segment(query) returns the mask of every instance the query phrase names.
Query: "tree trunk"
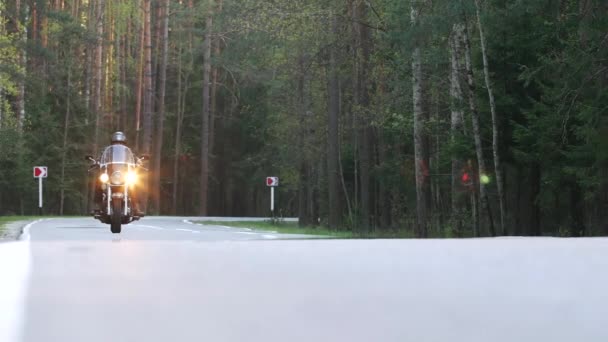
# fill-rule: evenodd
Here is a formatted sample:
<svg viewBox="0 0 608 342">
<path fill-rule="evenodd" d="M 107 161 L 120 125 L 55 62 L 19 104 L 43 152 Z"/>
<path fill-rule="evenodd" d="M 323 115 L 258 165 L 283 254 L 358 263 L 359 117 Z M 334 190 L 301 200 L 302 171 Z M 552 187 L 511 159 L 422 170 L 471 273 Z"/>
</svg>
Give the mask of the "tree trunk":
<svg viewBox="0 0 608 342">
<path fill-rule="evenodd" d="M 138 52 L 137 75 L 136 95 L 135 114 L 135 124 L 136 136 L 135 143 L 136 149 L 139 153 L 140 141 L 141 120 L 142 108 L 142 103 L 144 78 L 145 60 L 145 37 L 146 35 L 145 30 L 146 26 L 145 21 L 145 15 L 140 28 L 140 39 Z"/>
<path fill-rule="evenodd" d="M 155 114 L 158 109 L 158 93 L 159 89 L 158 78 L 160 61 L 161 45 L 161 31 L 163 19 L 162 18 L 162 8 L 161 3 L 165 0 L 152 0 L 151 17 L 151 21 L 154 26 L 152 34 L 152 68 L 151 66 L 152 74 L 152 85 L 153 95 L 152 110 Z M 153 183 L 156 177 L 153 175 Z M 151 148 L 155 148 L 153 145 Z"/>
<path fill-rule="evenodd" d="M 310 225 L 312 220 L 309 209 L 308 190 L 310 183 L 307 164 L 306 160 L 303 157 L 300 162 L 299 171 L 299 176 L 298 201 L 299 205 L 298 210 L 298 225 L 301 227 L 305 227 Z"/>
<path fill-rule="evenodd" d="M 179 179 L 179 163 L 181 151 L 181 140 L 183 116 L 182 103 L 183 84 L 182 81 L 183 77 L 182 57 L 183 49 L 181 37 L 178 32 L 178 36 L 177 75 L 177 105 L 176 122 L 175 145 L 173 164 L 172 198 L 172 211 L 173 215 L 178 215 L 177 207 Z M 182 27 L 180 26 L 178 31 L 181 32 Z"/>
<path fill-rule="evenodd" d="M 91 85 L 93 77 L 92 76 L 92 69 L 93 57 L 95 50 L 90 42 L 86 46 L 86 59 L 84 92 L 85 94 L 85 107 L 87 110 L 87 116 L 85 122 L 88 126 L 89 122 L 89 114 L 91 111 Z M 90 31 L 94 30 L 95 21 L 91 19 L 94 18 L 95 8 L 94 0 L 90 0 L 87 15 L 89 19 L 87 24 Z"/>
<path fill-rule="evenodd" d="M 116 45 L 115 20 L 111 1 L 106 3 L 104 11 L 107 17 L 104 21 L 104 47 L 102 61 L 103 70 L 102 93 L 102 105 L 104 112 L 102 124 L 102 128 L 105 132 L 114 130 L 115 120 L 114 102 L 115 94 L 115 88 L 112 80 L 116 74 L 115 66 L 116 62 L 115 57 Z"/>
<path fill-rule="evenodd" d="M 143 109 L 143 143 L 142 145 L 144 153 L 149 154 L 151 153 L 152 136 L 153 126 L 153 100 L 152 77 L 152 68 L 151 23 L 151 0 L 144 0 L 144 76 Z"/>
<path fill-rule="evenodd" d="M 176 123 L 175 144 L 175 148 L 173 164 L 173 175 L 172 202 L 172 211 L 173 215 L 177 215 L 178 186 L 179 184 L 179 163 L 181 151 L 181 141 L 183 117 L 182 102 L 182 95 L 183 89 L 181 72 L 182 74 L 182 63 L 180 57 L 178 63 L 177 94 L 178 102 Z M 180 49 L 180 56 L 181 54 L 181 47 Z"/>
<path fill-rule="evenodd" d="M 151 15 L 150 4 L 151 0 L 144 0 L 144 79 L 143 114 L 143 137 L 142 145 L 143 153 L 150 154 L 151 150 L 153 125 L 153 100 L 152 77 L 152 62 L 151 29 Z M 142 195 L 140 200 L 140 204 L 147 212 L 149 195 L 150 177 L 149 173 L 142 178 Z"/>
<path fill-rule="evenodd" d="M 200 201 L 199 214 L 206 217 L 208 208 L 207 202 L 208 198 L 209 159 L 209 137 L 210 129 L 209 125 L 210 105 L 210 86 L 211 58 L 211 42 L 213 23 L 213 11 L 210 7 L 209 13 L 206 19 L 203 49 L 203 95 L 202 125 L 201 140 L 201 168 L 200 191 Z M 213 0 L 211 0 L 212 6 L 213 8 Z"/>
<path fill-rule="evenodd" d="M 161 212 L 161 194 L 162 190 L 161 179 L 161 170 L 162 151 L 164 132 L 165 108 L 166 80 L 166 76 L 168 55 L 169 21 L 169 12 L 170 0 L 164 0 L 164 5 L 162 31 L 162 48 L 159 81 L 160 83 L 158 117 L 158 125 L 156 139 L 156 149 L 154 159 L 155 162 L 154 173 L 155 184 L 156 188 L 154 196 L 154 208 L 158 214 Z"/>
<path fill-rule="evenodd" d="M 65 193 L 65 169 L 66 163 L 67 147 L 69 127 L 70 116 L 71 102 L 71 90 L 72 86 L 71 81 L 71 66 L 68 67 L 67 84 L 66 109 L 64 124 L 63 140 L 62 149 L 62 156 L 60 180 L 61 187 L 60 194 L 60 203 L 59 214 L 61 217 L 64 213 Z"/>
<path fill-rule="evenodd" d="M 18 85 L 17 103 L 18 123 L 18 130 L 21 134 L 23 131 L 26 119 L 25 104 L 25 84 L 27 73 L 27 56 L 26 49 L 28 37 L 27 25 L 23 25 L 22 29 L 19 27 L 22 42 L 23 46 L 19 53 L 19 62 L 21 67 L 23 71 L 23 75 L 19 78 Z M 21 10 L 20 3 L 17 3 L 16 6 L 17 13 L 17 17 L 20 21 L 21 17 L 20 14 Z M 26 13 L 23 23 L 27 23 L 28 17 Z"/>
<path fill-rule="evenodd" d="M 0 129 L 2 128 L 3 120 L 3 109 L 5 104 L 4 93 L 4 89 L 0 87 Z M 2 203 L 1 201 L 0 203 Z"/>
<path fill-rule="evenodd" d="M 129 60 L 129 48 L 128 43 L 130 35 L 127 32 L 127 36 L 124 37 L 123 48 L 122 52 L 123 56 L 122 58 L 123 62 L 120 69 L 120 80 L 121 78 L 120 84 L 122 85 L 123 89 L 121 93 L 121 102 L 120 106 L 121 110 L 121 121 L 120 130 L 127 131 L 128 123 L 128 101 L 129 99 L 127 87 L 129 83 L 127 80 L 127 64 Z M 130 28 L 130 22 L 129 25 Z"/>
<path fill-rule="evenodd" d="M 413 98 L 414 124 L 415 175 L 416 181 L 416 205 L 417 219 L 416 236 L 420 238 L 427 237 L 429 227 L 429 212 L 430 188 L 428 178 L 428 171 L 429 159 L 427 139 L 425 129 L 425 125 L 429 114 L 425 112 L 424 103 L 424 85 L 421 48 L 419 42 L 414 49 L 412 57 L 412 76 Z M 420 18 L 420 8 L 417 8 L 412 2 L 411 13 L 412 26 L 416 26 Z"/>
<path fill-rule="evenodd" d="M 177 215 L 178 199 L 183 198 L 184 194 L 184 182 L 180 182 L 180 165 L 183 124 L 187 96 L 189 85 L 190 70 L 192 70 L 193 62 L 194 62 L 193 57 L 192 30 L 188 29 L 188 54 L 190 57 L 187 70 L 189 70 L 188 74 L 184 76 L 183 73 L 183 63 L 181 57 L 184 51 L 181 38 L 179 39 L 178 70 L 177 76 L 178 84 L 178 102 L 177 123 L 175 139 L 175 149 L 173 171 L 173 213 Z M 189 13 L 192 13 L 193 4 L 191 0 L 188 3 Z M 192 16 L 190 15 L 188 19 L 188 28 L 192 27 Z"/>
<path fill-rule="evenodd" d="M 528 205 L 530 213 L 529 220 L 527 224 L 528 233 L 533 236 L 540 236 L 542 233 L 540 225 L 540 207 L 538 202 L 540 193 L 541 181 L 541 170 L 540 166 L 536 161 L 528 165 L 530 175 L 528 180 L 529 192 L 529 200 Z M 579 204 L 577 202 L 572 203 L 573 207 Z M 578 215 L 576 211 L 574 215 Z M 576 189 L 576 184 L 573 188 Z"/>
<path fill-rule="evenodd" d="M 120 119 L 120 102 L 123 96 L 120 84 L 121 80 L 121 63 L 122 45 L 119 33 L 117 31 L 117 19 L 113 16 L 111 24 L 111 36 L 110 40 L 113 41 L 112 51 L 109 55 L 109 64 L 107 72 L 108 84 L 112 83 L 112 78 L 114 79 L 114 83 L 109 92 L 106 96 L 108 100 L 109 105 L 108 107 L 111 114 L 112 131 L 120 131 L 121 122 Z"/>
<path fill-rule="evenodd" d="M 488 61 L 485 37 L 481 21 L 479 0 L 475 0 L 478 30 L 479 30 L 483 62 L 485 84 L 487 89 L 492 118 L 493 144 L 493 154 L 496 180 L 499 200 L 500 216 L 500 230 L 502 235 L 507 235 L 505 224 L 506 209 L 505 204 L 502 169 L 499 144 L 499 126 L 495 103 L 489 71 L 489 65 Z"/>
<path fill-rule="evenodd" d="M 461 51 L 462 33 L 463 29 L 462 24 L 454 24 L 452 31 L 452 35 L 450 39 L 451 65 L 450 84 L 451 110 L 451 141 L 454 145 L 457 141 L 457 137 L 463 133 L 463 98 L 460 75 L 462 71 L 461 64 Z M 451 160 L 451 200 L 452 222 L 452 230 L 456 236 L 461 236 L 463 227 L 462 214 L 464 191 L 462 184 L 464 182 L 469 182 L 470 174 L 465 175 L 461 174 L 464 166 L 462 160 L 453 154 Z"/>
<path fill-rule="evenodd" d="M 371 166 L 371 151 L 372 137 L 369 114 L 369 99 L 368 82 L 369 62 L 371 51 L 371 40 L 368 26 L 362 23 L 367 20 L 367 4 L 360 0 L 353 0 L 353 29 L 355 36 L 355 72 L 356 76 L 354 84 L 354 91 L 353 95 L 356 106 L 356 112 L 358 127 L 358 143 L 359 167 L 360 193 L 360 233 L 365 234 L 369 233 L 370 223 L 370 218 L 371 180 L 370 176 Z"/>
<path fill-rule="evenodd" d="M 307 67 L 310 58 L 306 53 L 301 53 L 299 58 L 298 81 L 297 89 L 299 130 L 298 134 L 299 156 L 299 183 L 298 194 L 299 198 L 298 217 L 299 226 L 308 226 L 313 222 L 313 218 L 310 204 L 311 200 L 311 192 L 309 191 L 313 184 L 310 173 L 309 142 L 309 132 L 308 117 L 310 105 L 310 101 L 308 97 L 307 86 L 309 83 L 309 77 Z"/>
<path fill-rule="evenodd" d="M 469 104 L 471 115 L 476 152 L 478 164 L 478 175 L 477 180 L 479 184 L 479 194 L 482 212 L 486 212 L 488 216 L 489 232 L 491 236 L 495 236 L 495 233 L 491 209 L 489 205 L 485 181 L 481 179 L 488 175 L 485 162 L 481 136 L 481 132 L 479 116 L 475 99 L 475 86 L 471 58 L 470 40 L 465 20 L 464 28 L 465 63 L 468 87 L 469 89 L 468 94 Z"/>
<path fill-rule="evenodd" d="M 102 111 L 102 106 L 103 102 L 102 93 L 103 71 L 103 34 L 104 14 L 105 0 L 97 0 L 96 21 L 96 44 L 94 68 L 94 107 L 95 123 L 94 144 L 93 153 L 98 154 L 100 133 L 103 112 Z"/>
<path fill-rule="evenodd" d="M 337 229 L 340 223 L 340 219 L 341 209 L 339 191 L 338 157 L 339 139 L 339 88 L 337 70 L 336 53 L 337 47 L 333 45 L 330 49 L 330 58 L 328 76 L 329 76 L 328 85 L 329 101 L 328 124 L 328 149 L 327 156 L 329 205 L 328 209 L 329 225 L 330 229 Z M 336 39 L 338 38 L 338 25 L 336 16 L 332 14 L 331 32 Z"/>
<path fill-rule="evenodd" d="M 217 104 L 218 100 L 217 95 L 218 88 L 219 70 L 220 68 L 217 66 L 212 66 L 212 77 L 210 101 L 211 101 L 210 116 L 210 128 L 211 126 L 209 137 L 209 150 L 211 155 L 214 155 L 214 147 L 216 138 L 215 136 L 216 130 L 215 126 L 215 121 L 218 116 Z M 213 55 L 215 58 L 219 58 L 221 51 L 221 39 L 216 39 L 213 43 Z M 221 13 L 223 6 L 223 0 L 217 0 L 217 14 Z"/>
</svg>

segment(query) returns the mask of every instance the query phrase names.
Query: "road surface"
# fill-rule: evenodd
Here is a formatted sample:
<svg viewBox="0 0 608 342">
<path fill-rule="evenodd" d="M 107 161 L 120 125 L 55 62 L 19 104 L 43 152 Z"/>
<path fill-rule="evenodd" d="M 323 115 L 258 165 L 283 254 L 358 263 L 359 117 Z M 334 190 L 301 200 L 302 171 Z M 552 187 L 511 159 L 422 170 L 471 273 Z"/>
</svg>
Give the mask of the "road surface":
<svg viewBox="0 0 608 342">
<path fill-rule="evenodd" d="M 120 236 L 111 235 L 108 226 L 83 219 L 52 219 L 30 224 L 20 242 L 0 243 L 0 341 L 215 341 L 400 341 L 464 341 L 468 342 L 525 341 L 608 341 L 608 239 L 507 238 L 455 240 L 293 240 L 298 237 L 223 227 L 193 225 L 185 218 L 147 218 L 125 228 Z"/>
</svg>

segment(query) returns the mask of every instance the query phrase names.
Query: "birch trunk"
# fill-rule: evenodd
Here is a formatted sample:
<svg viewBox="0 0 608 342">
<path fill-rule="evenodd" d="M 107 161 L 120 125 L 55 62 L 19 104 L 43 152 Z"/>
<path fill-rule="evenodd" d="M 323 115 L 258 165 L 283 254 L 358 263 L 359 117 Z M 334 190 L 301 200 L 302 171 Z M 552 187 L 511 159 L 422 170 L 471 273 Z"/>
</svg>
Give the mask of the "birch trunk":
<svg viewBox="0 0 608 342">
<path fill-rule="evenodd" d="M 299 131 L 297 136 L 299 148 L 298 149 L 299 155 L 298 213 L 298 224 L 303 227 L 311 225 L 314 221 L 312 214 L 310 202 L 310 190 L 313 186 L 313 182 L 310 176 L 310 172 L 309 141 L 308 133 L 310 128 L 307 117 L 309 113 L 310 106 L 310 102 L 308 90 L 310 79 L 307 68 L 310 58 L 307 54 L 302 52 L 299 57 L 298 66 L 297 82 L 298 115 Z"/>
<path fill-rule="evenodd" d="M 20 52 L 19 57 L 19 62 L 21 67 L 23 71 L 23 74 L 20 78 L 18 84 L 17 106 L 18 118 L 18 131 L 22 134 L 26 119 L 25 104 L 25 82 L 27 74 L 27 55 L 25 47 L 27 44 L 28 36 L 27 25 L 23 24 L 20 28 L 23 47 Z M 21 12 L 19 2 L 17 5 L 17 13 Z M 26 15 L 24 23 L 28 21 L 27 13 Z"/>
<path fill-rule="evenodd" d="M 93 57 L 95 50 L 91 43 L 88 43 L 86 47 L 86 59 L 84 92 L 85 94 L 85 107 L 87 110 L 87 116 L 85 122 L 87 125 L 89 124 L 91 108 L 91 99 L 92 67 Z M 93 31 L 95 23 L 95 20 L 91 20 L 94 18 L 95 8 L 94 0 L 90 0 L 87 15 L 89 19 L 87 24 L 90 31 Z"/>
<path fill-rule="evenodd" d="M 330 48 L 330 57 L 328 75 L 329 110 L 328 115 L 328 137 L 327 170 L 328 174 L 329 216 L 329 227 L 332 229 L 337 229 L 340 223 L 341 208 L 340 203 L 338 178 L 339 176 L 338 158 L 339 140 L 339 89 L 336 58 L 337 48 L 335 45 Z M 333 38 L 338 40 L 338 27 L 337 18 L 332 12 L 331 26 L 331 30 Z"/>
<path fill-rule="evenodd" d="M 451 113 L 451 143 L 455 144 L 459 135 L 463 132 L 463 97 L 461 83 L 461 50 L 462 34 L 463 28 L 461 24 L 454 24 L 452 31 L 452 35 L 450 39 L 451 66 L 450 81 Z M 452 154 L 451 165 L 451 183 L 452 229 L 456 236 L 460 236 L 462 231 L 462 199 L 463 195 L 462 176 L 463 164 L 461 160 Z"/>
<path fill-rule="evenodd" d="M 485 84 L 487 89 L 492 119 L 492 124 L 493 138 L 492 140 L 494 164 L 497 187 L 499 200 L 500 216 L 500 230 L 502 235 L 507 235 L 505 224 L 506 209 L 505 204 L 504 185 L 503 181 L 502 166 L 500 157 L 499 140 L 499 126 L 495 103 L 489 71 L 489 66 L 486 46 L 486 42 L 481 20 L 479 0 L 475 0 L 477 22 L 480 38 L 482 54 L 484 74 Z"/>
<path fill-rule="evenodd" d="M 201 159 L 200 198 L 199 214 L 202 216 L 207 216 L 207 211 L 209 167 L 209 137 L 210 129 L 209 125 L 210 105 L 210 92 L 211 54 L 211 42 L 213 23 L 213 0 L 211 0 L 211 4 L 208 15 L 206 19 L 203 49 L 203 101 L 202 120 L 201 143 Z"/>
<path fill-rule="evenodd" d="M 478 176 L 476 180 L 479 184 L 479 198 L 481 205 L 481 212 L 486 212 L 488 216 L 489 232 L 491 236 L 495 236 L 495 233 L 491 209 L 489 205 L 488 200 L 486 185 L 481 179 L 482 176 L 487 175 L 487 170 L 484 157 L 479 116 L 475 99 L 475 85 L 471 59 L 470 40 L 466 24 L 464 24 L 465 63 L 468 87 L 468 98 L 471 115 L 476 152 L 478 164 Z"/>
<path fill-rule="evenodd" d="M 371 51 L 371 43 L 369 27 L 363 24 L 367 17 L 367 4 L 360 0 L 354 0 L 352 4 L 353 28 L 354 40 L 355 76 L 353 95 L 354 102 L 356 106 L 355 111 L 357 127 L 356 138 L 357 140 L 359 172 L 358 176 L 360 183 L 360 207 L 360 233 L 365 234 L 369 231 L 370 226 L 371 180 L 370 176 L 371 164 L 372 136 L 371 127 L 369 116 L 369 95 L 368 88 L 369 62 Z"/>
<path fill-rule="evenodd" d="M 418 43 L 412 54 L 412 76 L 413 98 L 414 124 L 414 147 L 415 153 L 416 203 L 417 220 L 416 235 L 420 238 L 427 237 L 429 226 L 429 208 L 428 204 L 430 197 L 430 191 L 428 179 L 428 146 L 426 142 L 425 123 L 428 114 L 425 111 L 423 98 L 424 94 L 423 84 L 422 57 L 420 45 Z M 412 26 L 417 26 L 420 14 L 420 9 L 412 2 L 411 9 L 411 14 Z"/>
</svg>

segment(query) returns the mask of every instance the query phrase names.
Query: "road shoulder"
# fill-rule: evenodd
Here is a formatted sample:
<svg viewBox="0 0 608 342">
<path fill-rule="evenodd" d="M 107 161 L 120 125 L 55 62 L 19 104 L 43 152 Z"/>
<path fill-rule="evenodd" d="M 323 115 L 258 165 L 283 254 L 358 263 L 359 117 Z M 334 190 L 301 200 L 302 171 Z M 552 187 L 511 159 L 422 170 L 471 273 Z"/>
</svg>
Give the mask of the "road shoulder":
<svg viewBox="0 0 608 342">
<path fill-rule="evenodd" d="M 24 219 L 22 220 L 13 220 L 6 222 L 0 222 L 0 243 L 4 242 L 8 242 L 18 240 L 22 233 L 25 226 L 30 223 L 36 220 L 32 219 Z"/>
</svg>

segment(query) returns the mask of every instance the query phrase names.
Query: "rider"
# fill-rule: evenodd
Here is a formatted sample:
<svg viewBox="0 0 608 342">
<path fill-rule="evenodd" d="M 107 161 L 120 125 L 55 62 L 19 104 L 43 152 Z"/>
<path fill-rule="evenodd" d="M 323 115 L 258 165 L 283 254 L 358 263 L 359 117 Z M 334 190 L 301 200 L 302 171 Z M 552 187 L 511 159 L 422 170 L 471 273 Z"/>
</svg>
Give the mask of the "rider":
<svg viewBox="0 0 608 342">
<path fill-rule="evenodd" d="M 101 212 L 101 208 L 103 207 L 103 192 L 101 180 L 97 176 L 96 180 L 95 193 L 95 201 L 97 205 L 97 210 L 94 212 L 98 213 Z M 144 216 L 144 213 L 139 210 L 139 204 L 137 196 L 138 191 L 135 190 L 135 185 L 133 185 L 133 190 L 131 190 L 130 195 L 132 203 L 132 207 L 134 216 Z M 127 140 L 126 135 L 122 132 L 118 131 L 113 133 L 111 139 L 111 145 L 120 145 L 127 146 Z"/>
</svg>

